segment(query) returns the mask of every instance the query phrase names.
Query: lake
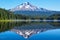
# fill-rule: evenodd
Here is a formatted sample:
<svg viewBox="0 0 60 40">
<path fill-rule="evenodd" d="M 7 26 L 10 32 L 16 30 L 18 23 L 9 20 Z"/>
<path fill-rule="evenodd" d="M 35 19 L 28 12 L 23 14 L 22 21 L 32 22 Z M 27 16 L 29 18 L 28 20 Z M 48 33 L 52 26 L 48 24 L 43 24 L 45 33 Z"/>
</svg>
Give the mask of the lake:
<svg viewBox="0 0 60 40">
<path fill-rule="evenodd" d="M 60 21 L 29 21 L 23 22 L 19 21 L 17 22 L 0 22 L 0 40 L 60 40 Z"/>
</svg>

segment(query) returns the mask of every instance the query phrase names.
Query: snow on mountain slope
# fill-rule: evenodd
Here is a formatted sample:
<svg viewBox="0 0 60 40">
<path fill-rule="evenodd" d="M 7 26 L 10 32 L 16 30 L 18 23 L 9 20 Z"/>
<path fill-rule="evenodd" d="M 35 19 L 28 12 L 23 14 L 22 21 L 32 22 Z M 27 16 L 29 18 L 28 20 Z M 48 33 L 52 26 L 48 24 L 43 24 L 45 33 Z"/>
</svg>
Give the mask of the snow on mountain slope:
<svg viewBox="0 0 60 40">
<path fill-rule="evenodd" d="M 47 11 L 47 10 L 43 8 L 39 8 L 33 5 L 28 2 L 24 2 L 26 3 L 22 3 L 22 4 L 17 6 L 14 8 L 10 9 L 10 11 Z"/>
</svg>

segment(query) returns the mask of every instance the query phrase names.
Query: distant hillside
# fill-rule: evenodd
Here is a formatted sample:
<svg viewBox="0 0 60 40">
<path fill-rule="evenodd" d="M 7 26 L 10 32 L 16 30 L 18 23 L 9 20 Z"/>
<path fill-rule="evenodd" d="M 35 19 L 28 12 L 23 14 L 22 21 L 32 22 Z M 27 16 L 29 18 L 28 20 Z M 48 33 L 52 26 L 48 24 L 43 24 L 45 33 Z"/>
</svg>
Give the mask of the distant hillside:
<svg viewBox="0 0 60 40">
<path fill-rule="evenodd" d="M 38 17 L 36 16 L 42 17 L 46 17 L 50 16 L 54 14 L 60 14 L 60 12 L 58 11 L 54 11 L 47 9 L 36 6 L 28 2 L 24 2 L 26 3 L 23 3 L 19 5 L 18 5 L 15 7 L 9 10 L 15 13 L 13 14 L 19 14 L 28 16 L 33 17 Z"/>
</svg>

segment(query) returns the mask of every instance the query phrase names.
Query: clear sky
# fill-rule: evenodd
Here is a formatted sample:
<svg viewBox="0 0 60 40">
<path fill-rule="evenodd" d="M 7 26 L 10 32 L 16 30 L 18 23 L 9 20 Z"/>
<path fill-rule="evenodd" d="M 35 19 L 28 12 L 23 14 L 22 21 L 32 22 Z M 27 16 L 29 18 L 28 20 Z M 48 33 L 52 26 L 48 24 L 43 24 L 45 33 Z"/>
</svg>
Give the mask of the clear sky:
<svg viewBox="0 0 60 40">
<path fill-rule="evenodd" d="M 49 10 L 53 10 L 60 11 L 60 0 L 0 0 L 0 8 L 10 9 L 16 7 L 16 6 L 22 4 L 20 3 L 29 2 L 34 5 L 38 7 L 40 7 L 45 8 Z"/>
</svg>

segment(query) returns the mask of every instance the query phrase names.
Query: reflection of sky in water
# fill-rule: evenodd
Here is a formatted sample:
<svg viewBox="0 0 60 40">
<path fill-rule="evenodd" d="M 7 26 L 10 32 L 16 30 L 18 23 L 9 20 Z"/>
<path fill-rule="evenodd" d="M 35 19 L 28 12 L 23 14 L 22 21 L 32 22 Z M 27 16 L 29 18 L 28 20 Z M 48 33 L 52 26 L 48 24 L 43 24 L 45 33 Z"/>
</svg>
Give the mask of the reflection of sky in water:
<svg viewBox="0 0 60 40">
<path fill-rule="evenodd" d="M 43 32 L 39 34 L 32 35 L 29 39 L 32 40 L 60 40 L 60 29 L 55 29 L 57 30 L 49 30 L 45 32 Z"/>
<path fill-rule="evenodd" d="M 4 32 L 0 33 L 0 40 L 25 40 L 23 37 L 13 32 L 7 31 L 8 32 Z"/>
<path fill-rule="evenodd" d="M 27 40 L 60 40 L 60 29 L 56 29 L 54 30 L 50 30 L 37 34 L 35 34 L 29 37 Z M 25 40 L 23 37 L 13 32 L 11 32 L 7 31 L 7 32 L 0 33 L 0 40 Z"/>
</svg>

